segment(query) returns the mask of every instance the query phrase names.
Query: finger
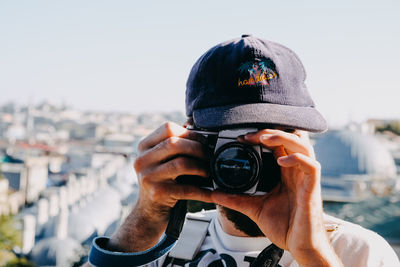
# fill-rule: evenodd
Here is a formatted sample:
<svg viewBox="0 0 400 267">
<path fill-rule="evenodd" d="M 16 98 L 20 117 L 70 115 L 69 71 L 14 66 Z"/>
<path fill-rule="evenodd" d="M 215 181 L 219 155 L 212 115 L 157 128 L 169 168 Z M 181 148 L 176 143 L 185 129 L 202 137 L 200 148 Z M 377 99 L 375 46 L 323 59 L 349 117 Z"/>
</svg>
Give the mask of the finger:
<svg viewBox="0 0 400 267">
<path fill-rule="evenodd" d="M 177 157 L 153 168 L 149 168 L 149 170 L 143 172 L 142 179 L 143 180 L 159 181 L 162 180 L 174 179 L 179 176 L 184 175 L 192 175 L 204 177 L 208 177 L 207 164 L 201 161 L 192 158 L 182 157 Z"/>
<path fill-rule="evenodd" d="M 197 187 L 198 186 L 178 184 L 172 181 L 167 181 L 163 183 L 150 183 L 148 190 L 145 191 L 148 196 L 153 202 L 161 204 L 163 206 L 168 206 L 173 207 L 176 203 L 177 200 L 185 199 L 190 200 L 196 200 L 206 202 L 212 202 L 211 195 L 211 191 Z"/>
<path fill-rule="evenodd" d="M 304 173 L 313 175 L 317 174 L 319 175 L 321 167 L 318 161 L 315 160 L 300 153 L 295 153 L 290 155 L 281 157 L 277 160 L 278 164 L 283 167 L 299 167 Z"/>
<path fill-rule="evenodd" d="M 167 122 L 158 128 L 146 137 L 139 143 L 138 148 L 139 153 L 140 153 L 154 146 L 164 140 L 170 137 L 175 136 L 188 139 L 196 140 L 200 142 L 205 143 L 205 137 L 202 135 L 193 131 L 188 130 L 185 128 L 175 123 L 171 122 Z"/>
<path fill-rule="evenodd" d="M 275 159 L 277 159 L 284 156 L 287 156 L 287 154 L 283 146 L 279 146 L 274 149 L 274 153 Z"/>
<path fill-rule="evenodd" d="M 255 205 L 254 201 L 255 202 L 260 201 L 261 196 L 254 196 L 234 194 L 230 194 L 219 191 L 214 191 L 211 195 L 212 201 L 216 204 L 235 210 L 240 212 L 246 215 L 251 218 L 256 218 L 257 214 L 257 207 L 260 205 Z"/>
<path fill-rule="evenodd" d="M 183 155 L 206 160 L 206 148 L 199 142 L 174 136 L 166 139 L 155 146 L 144 152 L 137 160 L 141 161 L 147 165 L 150 165 L 164 161 L 177 155 Z"/>
<path fill-rule="evenodd" d="M 280 130 L 274 130 L 266 129 L 258 132 L 254 134 L 245 135 L 245 140 L 254 143 L 260 143 L 268 147 L 272 147 L 283 146 L 286 151 L 293 153 L 301 153 L 308 156 L 312 155 L 311 151 L 310 146 L 303 141 L 298 135 L 292 133 L 288 133 Z"/>
<path fill-rule="evenodd" d="M 175 185 L 170 187 L 170 193 L 169 193 L 172 198 L 178 200 L 195 200 L 205 202 L 212 203 L 212 199 L 211 197 L 212 191 L 204 189 L 195 186 L 189 185 L 185 185 L 177 184 Z"/>
</svg>

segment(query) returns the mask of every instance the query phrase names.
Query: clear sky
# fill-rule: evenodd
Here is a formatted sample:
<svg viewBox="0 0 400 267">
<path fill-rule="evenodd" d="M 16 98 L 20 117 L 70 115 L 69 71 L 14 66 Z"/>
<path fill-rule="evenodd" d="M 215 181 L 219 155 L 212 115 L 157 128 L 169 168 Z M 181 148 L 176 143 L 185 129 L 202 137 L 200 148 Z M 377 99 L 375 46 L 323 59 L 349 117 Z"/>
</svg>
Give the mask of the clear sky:
<svg viewBox="0 0 400 267">
<path fill-rule="evenodd" d="M 33 98 L 37 102 L 45 99 L 59 103 L 63 101 L 79 109 L 128 111 L 135 112 L 184 110 L 184 95 L 186 79 L 192 65 L 199 56 L 212 46 L 222 41 L 238 37 L 243 33 L 248 33 L 284 44 L 294 50 L 301 58 L 308 73 L 307 84 L 318 108 L 331 125 L 342 124 L 349 120 L 361 120 L 365 118 L 400 118 L 400 0 L 371 1 L 367 0 L 353 0 L 321 1 L 317 0 L 241 1 L 196 1 L 70 0 L 66 1 L 40 0 L 0 0 L 0 103 L 15 101 L 22 104 Z"/>
</svg>

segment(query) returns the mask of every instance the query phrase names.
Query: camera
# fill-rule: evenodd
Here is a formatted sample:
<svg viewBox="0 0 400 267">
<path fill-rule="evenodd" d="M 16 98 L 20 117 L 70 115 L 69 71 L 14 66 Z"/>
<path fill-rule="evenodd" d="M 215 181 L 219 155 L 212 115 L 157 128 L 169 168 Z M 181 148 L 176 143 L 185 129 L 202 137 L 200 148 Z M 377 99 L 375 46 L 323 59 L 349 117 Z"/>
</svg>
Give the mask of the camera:
<svg viewBox="0 0 400 267">
<path fill-rule="evenodd" d="M 257 128 L 242 128 L 238 129 L 231 129 L 215 132 L 191 130 L 203 135 L 207 141 L 210 172 L 210 178 L 187 176 L 182 176 L 177 178 L 178 183 L 193 184 L 205 188 L 213 190 L 218 189 L 229 193 L 262 194 L 271 191 L 281 180 L 280 168 L 275 159 L 272 151 L 260 145 L 251 145 L 242 143 L 237 140 L 238 136 L 253 132 L 258 132 Z"/>
</svg>

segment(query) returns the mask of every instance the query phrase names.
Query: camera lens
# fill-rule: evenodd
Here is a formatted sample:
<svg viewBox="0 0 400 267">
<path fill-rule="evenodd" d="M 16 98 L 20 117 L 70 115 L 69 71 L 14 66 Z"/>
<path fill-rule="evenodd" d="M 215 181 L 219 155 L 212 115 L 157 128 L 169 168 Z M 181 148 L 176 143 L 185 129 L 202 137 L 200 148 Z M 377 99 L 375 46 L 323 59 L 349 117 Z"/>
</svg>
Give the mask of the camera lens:
<svg viewBox="0 0 400 267">
<path fill-rule="evenodd" d="M 217 183 L 220 188 L 226 191 L 240 193 L 238 192 L 243 192 L 251 188 L 257 182 L 257 178 L 259 171 L 261 168 L 261 161 L 260 157 L 253 147 L 237 142 L 232 142 L 224 145 L 217 150 L 212 161 L 212 168 L 214 181 Z"/>
</svg>

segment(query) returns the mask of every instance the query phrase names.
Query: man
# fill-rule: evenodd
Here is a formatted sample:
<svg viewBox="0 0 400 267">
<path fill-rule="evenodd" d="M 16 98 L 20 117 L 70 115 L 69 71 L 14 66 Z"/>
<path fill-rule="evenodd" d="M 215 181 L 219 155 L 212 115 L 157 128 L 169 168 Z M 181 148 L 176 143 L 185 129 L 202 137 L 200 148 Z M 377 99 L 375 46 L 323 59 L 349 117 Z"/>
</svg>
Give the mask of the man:
<svg viewBox="0 0 400 267">
<path fill-rule="evenodd" d="M 187 84 L 186 99 L 186 109 L 189 119 L 186 127 L 167 122 L 142 140 L 138 148 L 139 153 L 134 166 L 139 179 L 140 191 L 137 203 L 124 223 L 112 237 L 103 245 L 104 250 L 122 252 L 138 252 L 147 250 L 157 244 L 165 230 L 170 216 L 170 212 L 178 200 L 189 199 L 217 203 L 217 212 L 199 214 L 211 218 L 207 235 L 199 250 L 193 258 L 184 260 L 166 255 L 150 266 L 249 266 L 263 249 L 272 243 L 285 250 L 279 262 L 279 266 L 400 266 L 399 260 L 385 240 L 376 234 L 360 227 L 323 214 L 320 184 L 320 165 L 316 159 L 306 131 L 322 132 L 327 129 L 326 122 L 315 108 L 304 83 L 305 71 L 300 61 L 293 51 L 281 45 L 248 35 L 217 45 L 205 53 L 192 68 Z M 240 142 L 253 145 L 260 145 L 273 151 L 281 172 L 280 183 L 265 195 L 230 194 L 217 190 L 211 191 L 192 185 L 177 183 L 175 179 L 183 175 L 209 177 L 208 158 L 204 136 L 186 128 L 214 131 L 250 127 L 260 130 L 236 138 Z"/>
</svg>

